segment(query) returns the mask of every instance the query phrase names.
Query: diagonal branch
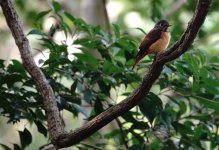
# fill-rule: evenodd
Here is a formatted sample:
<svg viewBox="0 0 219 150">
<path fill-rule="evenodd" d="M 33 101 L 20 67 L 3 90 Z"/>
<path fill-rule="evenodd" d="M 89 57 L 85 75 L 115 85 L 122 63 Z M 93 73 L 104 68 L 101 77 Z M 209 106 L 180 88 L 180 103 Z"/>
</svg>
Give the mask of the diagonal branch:
<svg viewBox="0 0 219 150">
<path fill-rule="evenodd" d="M 206 16 L 208 12 L 208 8 L 211 2 L 211 0 L 199 0 L 197 5 L 195 13 L 190 21 L 189 20 L 188 26 L 186 30 L 181 37 L 180 40 L 175 43 L 172 47 L 168 49 L 166 53 L 163 53 L 159 58 L 161 59 L 158 61 L 162 61 L 166 62 L 171 61 L 175 59 L 180 56 L 187 51 L 190 45 L 191 45 L 195 38 L 198 32 L 205 20 Z"/>
<path fill-rule="evenodd" d="M 188 50 L 189 46 L 191 45 L 194 40 L 206 17 L 212 0 L 198 0 L 196 9 L 195 13 L 193 17 L 190 21 L 186 30 L 183 34 L 179 41 L 176 42 L 171 48 L 161 55 L 154 61 L 150 67 L 149 72 L 145 76 L 140 86 L 128 97 L 118 104 L 114 106 L 103 112 L 87 123 L 83 126 L 65 135 L 60 137 L 60 139 L 57 144 L 60 147 L 70 146 L 79 142 L 94 133 L 101 128 L 123 113 L 127 111 L 137 105 L 139 101 L 145 97 L 148 93 L 152 85 L 160 75 L 164 65 L 167 62 L 177 58 L 178 57 Z"/>
<path fill-rule="evenodd" d="M 186 30 L 178 41 L 170 48 L 164 53 L 159 56 L 152 64 L 148 72 L 145 76 L 140 86 L 128 97 L 118 104 L 108 109 L 97 116 L 83 126 L 75 130 L 68 133 L 65 133 L 62 125 L 57 106 L 55 101 L 55 97 L 51 88 L 48 84 L 45 77 L 40 70 L 36 65 L 33 59 L 30 46 L 28 41 L 24 35 L 18 17 L 14 8 L 12 4 L 11 0 L 0 0 L 0 4 L 2 8 L 4 14 L 9 27 L 15 39 L 15 41 L 20 51 L 23 63 L 26 69 L 30 74 L 34 80 L 43 98 L 47 117 L 49 131 L 51 135 L 53 144 L 58 148 L 66 147 L 71 146 L 78 143 L 84 139 L 88 137 L 113 120 L 125 112 L 137 105 L 139 101 L 147 95 L 153 84 L 159 76 L 166 62 L 176 59 L 178 57 L 188 50 L 189 46 L 191 45 L 195 38 L 207 15 L 211 2 L 211 0 L 198 0 L 198 1 L 195 13 L 193 17 L 190 21 Z"/>
</svg>

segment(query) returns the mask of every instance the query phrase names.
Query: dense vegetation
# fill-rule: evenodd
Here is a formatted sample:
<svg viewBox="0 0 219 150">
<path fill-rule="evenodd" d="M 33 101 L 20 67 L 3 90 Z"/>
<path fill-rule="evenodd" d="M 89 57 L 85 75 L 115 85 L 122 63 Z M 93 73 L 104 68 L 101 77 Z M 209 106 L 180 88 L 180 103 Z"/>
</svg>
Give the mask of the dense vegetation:
<svg viewBox="0 0 219 150">
<path fill-rule="evenodd" d="M 58 106 L 61 112 L 66 111 L 72 113 L 72 116 L 77 118 L 80 113 L 85 120 L 89 120 L 108 108 L 117 103 L 132 92 L 141 83 L 142 77 L 148 69 L 153 59 L 153 55 L 147 57 L 133 71 L 131 68 L 138 50 L 140 38 L 134 38 L 129 34 L 124 34 L 119 24 L 111 24 L 112 34 L 102 30 L 100 26 L 93 26 L 86 23 L 81 19 L 75 17 L 69 13 L 61 11 L 61 7 L 58 2 L 53 2 L 52 9 L 38 13 L 35 18 L 35 27 L 26 36 L 37 36 L 41 48 L 46 50 L 40 53 L 49 53 L 48 59 L 40 59 L 38 63 L 53 89 L 57 99 Z M 218 137 L 219 89 L 219 80 L 218 76 L 219 66 L 219 58 L 207 52 L 203 49 L 199 49 L 193 45 L 185 55 L 169 63 L 165 66 L 161 75 L 154 85 L 147 97 L 141 101 L 137 107 L 127 112 L 115 120 L 119 127 L 111 129 L 108 133 L 97 132 L 85 142 L 88 144 L 80 144 L 73 146 L 79 149 L 87 149 L 94 148 L 104 149 L 108 147 L 117 147 L 117 149 L 124 149 L 123 145 L 128 145 L 131 150 L 150 149 L 217 149 L 219 140 Z M 48 138 L 48 134 L 43 106 L 42 99 L 33 81 L 27 73 L 21 62 L 12 59 L 9 65 L 5 65 L 5 60 L 0 60 L 0 115 L 8 118 L 8 123 L 19 123 L 19 121 L 24 119 L 28 122 L 30 126 L 36 126 L 39 132 Z M 20 136 L 21 144 L 14 143 L 14 150 L 24 149 L 32 143 L 32 135 L 25 126 L 23 131 L 18 131 Z M 43 22 L 47 16 L 53 16 L 57 23 L 56 26 L 52 26 L 47 33 L 43 28 Z M 60 43 L 54 40 L 53 34 L 57 32 L 62 32 L 66 39 Z M 177 23 L 173 23 L 173 34 L 177 35 L 182 29 L 177 27 Z M 66 43 L 68 37 L 75 39 L 70 45 Z M 3 143 L 0 145 L 6 149 L 12 149 Z M 204 30 L 198 36 L 205 36 Z M 75 47 L 74 49 L 70 51 L 71 47 Z M 159 18 L 159 14 L 155 17 Z"/>
</svg>

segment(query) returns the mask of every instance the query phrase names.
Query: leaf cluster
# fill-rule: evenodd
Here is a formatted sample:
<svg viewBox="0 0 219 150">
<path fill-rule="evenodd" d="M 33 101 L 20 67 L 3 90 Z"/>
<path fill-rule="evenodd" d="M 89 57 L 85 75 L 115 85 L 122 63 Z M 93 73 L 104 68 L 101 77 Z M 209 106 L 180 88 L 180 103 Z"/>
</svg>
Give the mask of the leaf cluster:
<svg viewBox="0 0 219 150">
<path fill-rule="evenodd" d="M 60 111 L 67 111 L 72 113 L 73 117 L 78 117 L 81 113 L 86 121 L 91 119 L 118 102 L 124 97 L 128 96 L 141 82 L 141 76 L 148 67 L 152 57 L 147 57 L 135 71 L 131 70 L 131 66 L 134 62 L 134 57 L 136 54 L 139 41 L 137 41 L 127 34 L 122 34 L 119 26 L 115 24 L 111 26 L 113 33 L 109 33 L 103 30 L 98 26 L 92 26 L 88 24 L 81 19 L 75 17 L 67 12 L 63 12 L 59 3 L 54 1 L 51 9 L 40 13 L 36 16 L 35 25 L 37 27 L 29 32 L 27 36 L 38 35 L 41 48 L 46 49 L 41 53 L 49 53 L 49 57 L 45 59 L 40 59 L 39 64 L 55 94 L 57 103 Z M 92 136 L 89 140 L 94 146 L 103 149 L 108 145 L 108 141 L 113 140 L 115 145 L 118 147 L 125 144 L 129 145 L 131 150 L 156 149 L 206 149 L 208 142 L 211 149 L 218 148 L 218 116 L 219 110 L 218 93 L 219 81 L 218 79 L 219 61 L 217 57 L 212 57 L 208 54 L 200 50 L 191 47 L 189 52 L 180 58 L 170 63 L 165 66 L 161 75 L 153 87 L 150 93 L 139 103 L 138 107 L 127 112 L 118 118 L 122 127 L 115 129 L 103 135 L 99 132 Z M 6 66 L 4 60 L 0 60 L 0 96 L 1 100 L 0 105 L 0 115 L 8 118 L 8 123 L 18 123 L 22 119 L 27 120 L 30 125 L 36 125 L 39 133 L 47 137 L 48 132 L 45 123 L 45 114 L 41 96 L 35 86 L 34 82 L 26 72 L 20 61 L 12 60 L 10 64 Z M 14 149 L 23 149 L 32 143 L 32 136 L 26 127 L 23 131 L 19 131 L 21 145 L 14 144 Z M 42 23 L 46 17 L 52 17 L 56 20 L 56 24 L 52 25 L 48 31 L 44 31 Z M 59 32 L 63 33 L 64 41 L 57 42 L 54 35 Z M 87 144 L 79 144 L 75 146 L 79 149 L 88 149 Z M 69 37 L 74 40 L 69 44 L 67 41 Z M 1 144 L 4 149 L 11 149 L 5 145 Z M 92 138 L 99 142 L 94 142 Z"/>
</svg>

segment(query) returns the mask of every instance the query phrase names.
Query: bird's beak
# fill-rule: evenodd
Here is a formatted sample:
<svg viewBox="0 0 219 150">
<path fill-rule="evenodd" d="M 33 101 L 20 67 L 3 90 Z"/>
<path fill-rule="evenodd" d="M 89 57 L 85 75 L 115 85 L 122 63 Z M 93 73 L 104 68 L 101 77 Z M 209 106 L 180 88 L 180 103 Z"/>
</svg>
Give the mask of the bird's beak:
<svg viewBox="0 0 219 150">
<path fill-rule="evenodd" d="M 168 25 L 168 27 L 171 27 L 173 25 Z"/>
</svg>

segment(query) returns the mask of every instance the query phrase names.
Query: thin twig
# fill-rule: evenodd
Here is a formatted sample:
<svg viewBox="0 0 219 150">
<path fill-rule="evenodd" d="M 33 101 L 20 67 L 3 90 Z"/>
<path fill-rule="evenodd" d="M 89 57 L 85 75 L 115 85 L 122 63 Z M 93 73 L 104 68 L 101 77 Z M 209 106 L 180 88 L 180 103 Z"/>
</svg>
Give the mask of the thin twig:
<svg viewBox="0 0 219 150">
<path fill-rule="evenodd" d="M 81 143 L 81 145 L 83 145 L 89 148 L 91 148 L 95 150 L 102 150 L 102 149 L 95 146 L 84 143 Z"/>
<path fill-rule="evenodd" d="M 118 125 L 121 132 L 124 144 L 126 150 L 129 150 L 128 142 L 128 138 L 124 130 L 123 131 L 123 127 L 121 121 L 117 118 L 115 119 Z"/>
</svg>

